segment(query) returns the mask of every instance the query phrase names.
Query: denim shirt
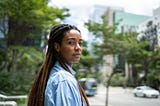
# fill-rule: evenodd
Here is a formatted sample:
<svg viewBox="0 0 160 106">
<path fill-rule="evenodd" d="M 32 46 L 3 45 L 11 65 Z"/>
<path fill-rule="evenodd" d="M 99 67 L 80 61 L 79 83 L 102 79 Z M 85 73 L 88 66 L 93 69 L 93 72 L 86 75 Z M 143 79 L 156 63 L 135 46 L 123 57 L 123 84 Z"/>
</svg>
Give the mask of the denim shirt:
<svg viewBox="0 0 160 106">
<path fill-rule="evenodd" d="M 69 66 L 68 67 L 72 74 L 63 69 L 65 68 L 61 67 L 60 63 L 57 61 L 54 66 L 51 70 L 47 83 L 45 91 L 45 95 L 44 106 L 82 106 L 80 91 L 79 92 L 78 84 L 75 78 L 75 76 L 76 72 Z"/>
</svg>

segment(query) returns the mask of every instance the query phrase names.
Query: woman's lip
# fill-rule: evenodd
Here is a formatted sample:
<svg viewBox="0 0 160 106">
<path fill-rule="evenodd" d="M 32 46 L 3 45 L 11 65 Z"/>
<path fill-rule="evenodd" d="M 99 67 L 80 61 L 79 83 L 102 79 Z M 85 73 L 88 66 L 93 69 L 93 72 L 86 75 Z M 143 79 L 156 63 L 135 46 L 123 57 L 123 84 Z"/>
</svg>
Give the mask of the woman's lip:
<svg viewBox="0 0 160 106">
<path fill-rule="evenodd" d="M 73 56 L 80 56 L 82 54 L 78 53 L 74 53 Z"/>
<path fill-rule="evenodd" d="M 76 54 L 78 55 L 72 55 L 76 58 L 80 58 L 81 55 L 80 55 Z"/>
</svg>

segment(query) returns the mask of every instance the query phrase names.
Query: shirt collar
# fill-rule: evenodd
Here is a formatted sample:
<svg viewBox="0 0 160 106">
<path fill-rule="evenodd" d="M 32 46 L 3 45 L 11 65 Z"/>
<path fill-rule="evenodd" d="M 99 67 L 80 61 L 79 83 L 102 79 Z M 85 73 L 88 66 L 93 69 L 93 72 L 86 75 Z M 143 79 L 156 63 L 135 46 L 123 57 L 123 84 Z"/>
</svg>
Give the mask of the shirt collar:
<svg viewBox="0 0 160 106">
<path fill-rule="evenodd" d="M 72 68 L 73 67 L 71 67 L 67 64 L 65 65 L 68 67 L 72 74 L 73 75 L 74 75 L 75 77 L 76 73 Z"/>
<path fill-rule="evenodd" d="M 72 67 L 67 64 L 66 65 L 70 71 L 73 76 L 77 75 L 76 74 L 76 73 L 72 68 Z M 55 65 L 61 66 L 60 65 L 59 61 L 56 61 Z"/>
</svg>

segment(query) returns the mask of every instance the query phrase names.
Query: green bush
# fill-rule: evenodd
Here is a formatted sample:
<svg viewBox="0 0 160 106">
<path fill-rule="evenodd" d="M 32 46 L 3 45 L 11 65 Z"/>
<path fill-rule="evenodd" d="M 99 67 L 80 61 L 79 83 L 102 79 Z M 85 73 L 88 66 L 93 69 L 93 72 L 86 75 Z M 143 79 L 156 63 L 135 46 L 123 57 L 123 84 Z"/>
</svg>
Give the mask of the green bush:
<svg viewBox="0 0 160 106">
<path fill-rule="evenodd" d="M 150 73 L 149 72 L 147 78 L 149 79 L 147 80 L 149 85 L 157 89 L 158 89 L 160 82 L 160 72 L 158 68 L 158 70 L 154 69 L 155 70 L 151 70 Z"/>
<path fill-rule="evenodd" d="M 112 86 L 122 86 L 127 83 L 127 79 L 124 77 L 123 73 L 115 73 L 111 79 L 110 84 Z"/>
<path fill-rule="evenodd" d="M 14 47 L 8 48 L 7 52 L 7 59 L 3 62 L 6 64 L 4 68 L 1 70 L 0 71 L 0 82 L 1 86 L 0 89 L 0 93 L 8 95 L 24 95 L 28 94 L 29 91 L 35 76 L 35 75 L 39 69 L 44 57 L 44 53 L 43 53 L 36 49 L 31 47 L 22 47 L 18 46 L 20 47 Z"/>
</svg>

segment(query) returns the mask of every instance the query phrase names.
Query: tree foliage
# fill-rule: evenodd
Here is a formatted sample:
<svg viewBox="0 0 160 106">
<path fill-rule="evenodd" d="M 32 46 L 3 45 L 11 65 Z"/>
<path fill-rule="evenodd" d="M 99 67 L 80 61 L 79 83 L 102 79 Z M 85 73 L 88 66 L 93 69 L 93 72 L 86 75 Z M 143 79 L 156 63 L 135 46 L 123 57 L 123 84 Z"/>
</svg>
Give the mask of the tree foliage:
<svg viewBox="0 0 160 106">
<path fill-rule="evenodd" d="M 0 65 L 4 67 L 2 69 L 0 72 L 0 84 L 1 82 L 0 93 L 1 93 L 9 95 L 13 94 L 17 95 L 18 94 L 26 94 L 28 93 L 32 83 L 35 76 L 35 75 L 39 69 L 41 64 L 42 64 L 44 58 L 44 54 L 32 47 L 31 47 L 11 46 L 13 47 L 9 47 L 6 53 L 7 58 L 6 59 L 5 61 L 1 61 L 4 62 Z M 16 50 L 17 52 L 18 50 L 16 60 L 13 55 Z"/>
<path fill-rule="evenodd" d="M 5 32 L 7 28 L 8 32 L 5 36 L 7 40 L 7 44 L 10 45 L 25 45 L 26 42 L 35 36 L 37 37 L 43 32 L 41 31 L 46 31 L 53 25 L 59 23 L 57 20 L 62 20 L 67 16 L 69 16 L 68 12 L 67 14 L 68 9 L 62 9 L 50 7 L 48 5 L 48 1 L 46 0 L 1 0 L 0 3 L 0 19 L 7 20 L 7 22 L 3 24 L 7 24 L 7 27 L 3 28 L 1 28 L 1 32 Z"/>
<path fill-rule="evenodd" d="M 103 56 L 112 54 L 113 56 L 116 55 L 122 56 L 123 59 L 124 57 L 125 62 L 132 65 L 132 70 L 134 82 L 132 83 L 137 84 L 138 78 L 140 73 L 144 72 L 144 78 L 143 80 L 147 82 L 147 79 L 149 82 L 148 72 L 151 79 L 151 75 L 153 79 L 153 75 L 153 74 L 157 73 L 158 69 L 159 68 L 156 68 L 154 64 L 155 64 L 154 61 L 156 61 L 156 64 L 159 64 L 159 54 L 160 56 L 159 50 L 153 51 L 149 50 L 148 48 L 149 44 L 147 41 L 143 40 L 139 41 L 137 38 L 138 33 L 132 32 L 117 33 L 116 31 L 117 27 L 121 21 L 117 22 L 119 23 L 114 23 L 113 25 L 109 25 L 109 24 L 105 16 L 102 16 L 102 23 L 92 22 L 94 21 L 90 21 L 85 25 L 87 26 L 89 31 L 95 36 L 94 45 L 94 54 L 97 55 L 97 56 L 101 62 L 103 62 L 102 60 Z M 152 72 L 150 71 L 154 69 L 156 72 Z M 159 74 L 158 77 L 154 78 L 154 79 L 159 78 Z"/>
<path fill-rule="evenodd" d="M 36 73 L 38 71 L 43 59 L 44 59 L 44 52 L 43 54 L 40 48 L 40 46 L 42 37 L 44 37 L 44 42 L 47 37 L 48 33 L 48 29 L 49 31 L 51 27 L 52 26 L 59 23 L 64 19 L 69 16 L 69 10 L 66 8 L 58 9 L 60 8 L 48 6 L 48 4 L 49 0 L 0 0 L 0 32 L 3 33 L 4 37 L 3 41 L 5 41 L 3 45 L 6 45 L 2 48 L 0 48 L 0 81 L 1 85 L 0 90 L 1 93 L 16 94 L 24 94 L 28 93 L 31 86 Z"/>
</svg>

